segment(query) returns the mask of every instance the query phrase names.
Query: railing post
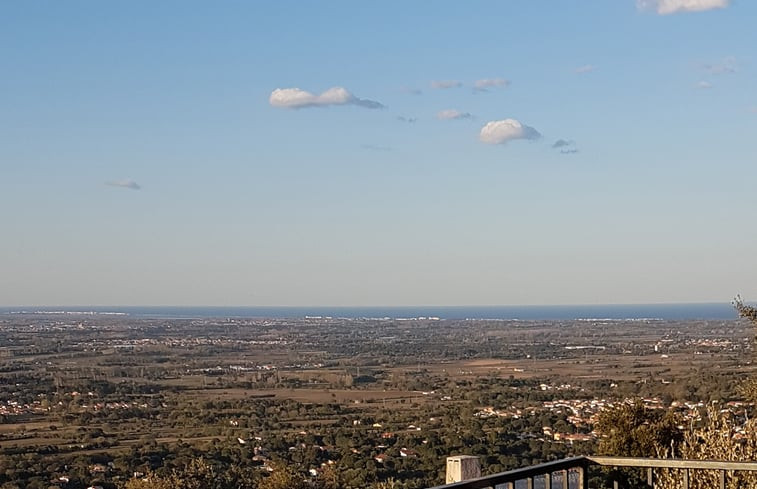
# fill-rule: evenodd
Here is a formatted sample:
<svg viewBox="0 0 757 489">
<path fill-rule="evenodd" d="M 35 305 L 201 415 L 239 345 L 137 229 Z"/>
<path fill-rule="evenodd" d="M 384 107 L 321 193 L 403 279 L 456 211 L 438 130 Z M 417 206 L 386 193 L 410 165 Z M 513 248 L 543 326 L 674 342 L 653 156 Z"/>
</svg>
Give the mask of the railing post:
<svg viewBox="0 0 757 489">
<path fill-rule="evenodd" d="M 690 485 L 689 484 L 689 480 L 690 472 L 688 468 L 684 469 L 683 478 L 683 489 L 689 489 Z"/>
<path fill-rule="evenodd" d="M 652 467 L 648 467 L 650 468 L 647 468 L 647 484 L 650 489 L 654 489 L 654 472 Z"/>
<path fill-rule="evenodd" d="M 544 476 L 544 485 L 545 489 L 552 489 L 552 478 L 551 473 L 546 473 Z"/>
<path fill-rule="evenodd" d="M 463 456 L 457 456 L 447 457 L 446 484 L 453 483 L 481 477 L 480 463 L 478 456 Z"/>
<path fill-rule="evenodd" d="M 725 470 L 721 470 L 719 474 L 719 488 L 721 489 L 725 489 L 726 485 L 726 472 Z"/>
<path fill-rule="evenodd" d="M 515 483 L 513 482 L 506 482 L 505 485 L 506 489 L 515 489 Z"/>
<path fill-rule="evenodd" d="M 583 464 L 585 465 L 578 467 L 578 489 L 589 489 L 588 482 L 587 464 Z"/>
<path fill-rule="evenodd" d="M 613 489 L 619 489 L 619 484 L 617 480 L 614 480 L 613 483 Z"/>
<path fill-rule="evenodd" d="M 562 489 L 569 489 L 569 472 L 567 469 L 561 471 L 562 477 Z"/>
<path fill-rule="evenodd" d="M 534 477 L 528 477 L 526 480 L 527 489 L 534 489 L 533 478 Z"/>
</svg>

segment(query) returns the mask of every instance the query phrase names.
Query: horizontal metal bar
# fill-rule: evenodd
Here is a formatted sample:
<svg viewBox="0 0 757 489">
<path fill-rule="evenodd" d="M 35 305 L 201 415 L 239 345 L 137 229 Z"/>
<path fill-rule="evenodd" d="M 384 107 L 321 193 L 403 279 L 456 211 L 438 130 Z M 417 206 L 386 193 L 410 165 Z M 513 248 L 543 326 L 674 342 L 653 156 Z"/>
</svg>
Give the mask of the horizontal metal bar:
<svg viewBox="0 0 757 489">
<path fill-rule="evenodd" d="M 757 462 L 738 462 L 706 460 L 678 459 L 666 459 L 644 458 L 620 457 L 592 456 L 586 458 L 595 464 L 605 466 L 653 468 L 689 469 L 710 470 L 757 471 Z"/>
</svg>

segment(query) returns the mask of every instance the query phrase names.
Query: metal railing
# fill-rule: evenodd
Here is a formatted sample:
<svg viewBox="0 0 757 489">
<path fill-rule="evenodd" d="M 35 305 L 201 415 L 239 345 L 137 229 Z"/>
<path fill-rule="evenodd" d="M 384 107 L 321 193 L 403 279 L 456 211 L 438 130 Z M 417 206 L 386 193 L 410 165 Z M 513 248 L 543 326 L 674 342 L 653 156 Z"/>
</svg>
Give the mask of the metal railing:
<svg viewBox="0 0 757 489">
<path fill-rule="evenodd" d="M 688 489 L 693 471 L 716 471 L 719 484 L 712 489 L 724 489 L 731 473 L 744 471 L 757 473 L 757 462 L 737 462 L 681 459 L 667 459 L 591 456 L 580 456 L 526 467 L 455 483 L 438 486 L 430 489 L 502 489 L 589 489 L 589 467 L 633 468 L 646 469 L 647 487 L 655 488 L 655 470 L 672 469 L 680 471 L 682 487 Z M 619 487 L 616 481 L 614 487 Z"/>
</svg>

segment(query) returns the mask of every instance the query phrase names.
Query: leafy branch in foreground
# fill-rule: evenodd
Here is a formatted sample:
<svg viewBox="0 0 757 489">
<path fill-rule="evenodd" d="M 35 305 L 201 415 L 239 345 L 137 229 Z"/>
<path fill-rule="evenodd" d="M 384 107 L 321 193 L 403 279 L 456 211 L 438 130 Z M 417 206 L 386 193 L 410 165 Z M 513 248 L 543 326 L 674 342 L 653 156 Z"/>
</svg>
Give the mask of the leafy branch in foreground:
<svg viewBox="0 0 757 489">
<path fill-rule="evenodd" d="M 733 299 L 732 303 L 738 314 L 740 318 L 743 318 L 748 320 L 757 326 L 757 307 L 751 306 L 744 303 L 740 295 L 738 295 Z"/>
<path fill-rule="evenodd" d="M 745 422 L 735 419 L 732 414 L 720 410 L 715 403 L 708 407 L 706 419 L 703 424 L 688 431 L 683 442 L 680 446 L 680 457 L 688 459 L 740 461 L 757 460 L 757 420 L 749 419 Z M 693 489 L 711 489 L 719 486 L 719 471 L 710 471 L 704 470 L 693 473 L 688 488 Z M 748 472 L 733 472 L 728 475 L 726 489 L 757 488 L 757 474 Z M 670 469 L 657 471 L 658 479 L 655 486 L 661 489 L 683 489 L 683 483 L 680 471 Z"/>
</svg>

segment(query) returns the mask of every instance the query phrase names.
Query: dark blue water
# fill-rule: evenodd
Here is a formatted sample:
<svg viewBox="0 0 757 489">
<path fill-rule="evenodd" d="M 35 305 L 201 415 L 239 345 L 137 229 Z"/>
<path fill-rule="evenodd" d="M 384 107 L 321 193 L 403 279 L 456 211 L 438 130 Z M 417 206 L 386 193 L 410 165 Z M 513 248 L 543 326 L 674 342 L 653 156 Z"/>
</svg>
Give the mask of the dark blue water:
<svg viewBox="0 0 757 489">
<path fill-rule="evenodd" d="M 281 318 L 301 318 L 307 316 L 319 316 L 357 318 L 395 318 L 438 317 L 444 319 L 501 319 L 544 320 L 605 319 L 652 319 L 675 320 L 698 319 L 735 319 L 737 315 L 730 303 L 689 303 L 684 304 L 582 305 L 528 306 L 426 306 L 394 307 L 238 307 L 130 306 L 26 307 L 0 307 L 0 313 L 49 311 L 64 312 L 122 313 L 135 317 L 198 318 L 218 317 Z"/>
</svg>

